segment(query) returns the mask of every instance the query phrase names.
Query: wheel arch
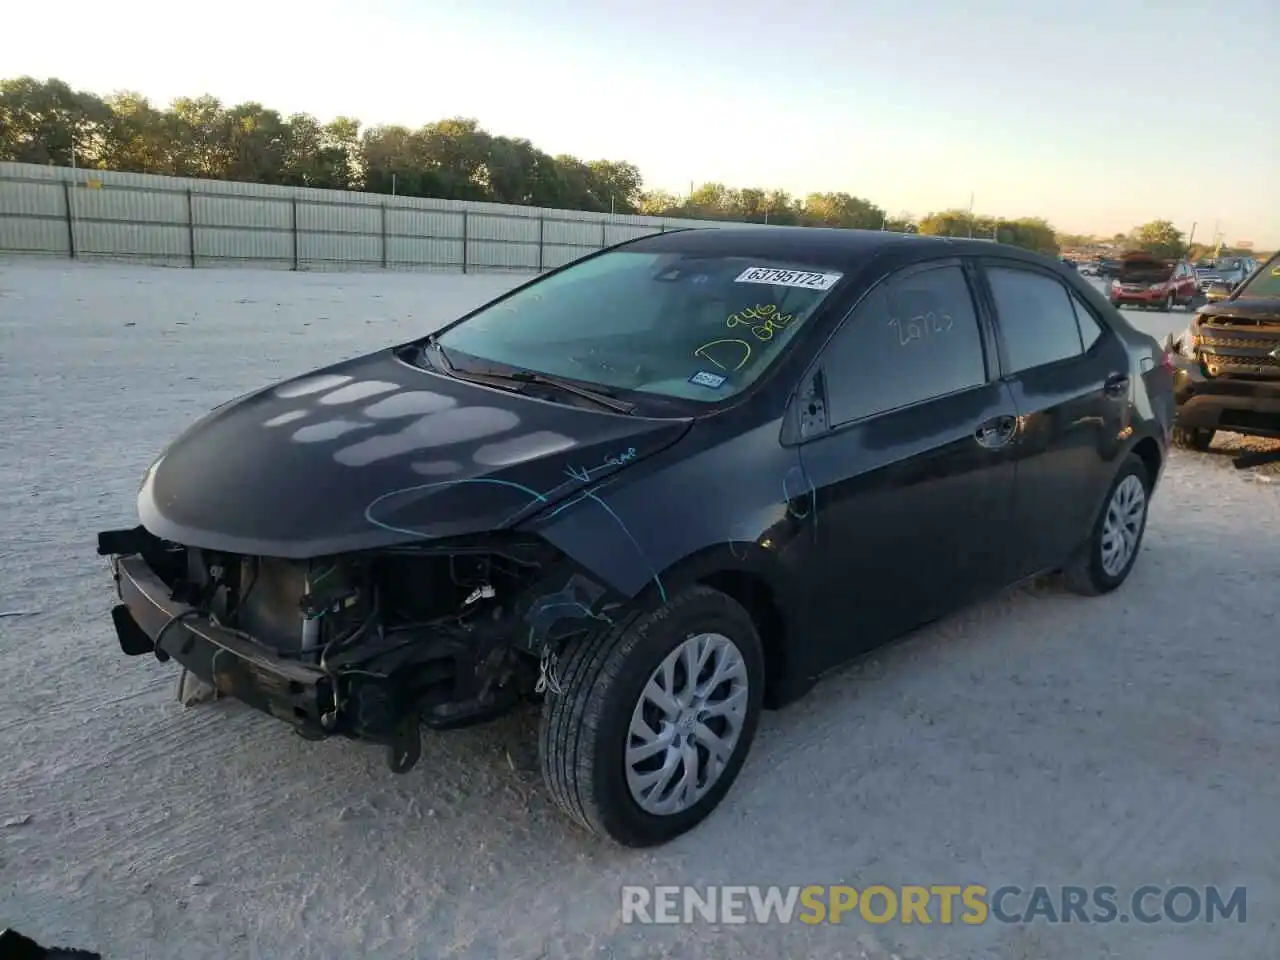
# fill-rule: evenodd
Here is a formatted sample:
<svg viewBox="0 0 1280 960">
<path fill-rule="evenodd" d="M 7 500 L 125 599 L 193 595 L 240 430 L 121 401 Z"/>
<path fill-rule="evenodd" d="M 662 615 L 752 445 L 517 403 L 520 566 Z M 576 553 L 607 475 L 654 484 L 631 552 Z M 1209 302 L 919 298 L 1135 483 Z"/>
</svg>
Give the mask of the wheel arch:
<svg viewBox="0 0 1280 960">
<path fill-rule="evenodd" d="M 724 593 L 744 608 L 753 621 L 762 643 L 766 668 L 765 706 L 774 710 L 797 698 L 806 688 L 802 657 L 797 654 L 793 639 L 802 632 L 802 606 L 797 586 L 774 552 L 755 542 L 714 544 L 678 561 L 660 574 L 670 593 L 688 585 L 699 584 Z M 660 601 L 653 588 L 645 588 L 646 602 Z"/>
<path fill-rule="evenodd" d="M 1121 447 L 1111 461 L 1114 466 L 1114 472 L 1103 493 L 1095 505 L 1090 517 L 1088 530 L 1092 530 L 1098 519 L 1106 508 L 1111 489 L 1119 472 L 1130 455 L 1136 456 L 1145 468 L 1149 481 L 1147 488 L 1149 493 L 1153 493 L 1165 455 L 1159 442 L 1153 434 L 1145 433 L 1135 438 L 1131 437 L 1128 443 Z"/>
<path fill-rule="evenodd" d="M 1160 471 L 1164 458 L 1159 444 L 1153 436 L 1144 436 L 1135 443 L 1128 452 L 1135 454 L 1143 463 L 1146 468 L 1149 480 L 1148 490 L 1153 490 L 1160 475 Z"/>
</svg>

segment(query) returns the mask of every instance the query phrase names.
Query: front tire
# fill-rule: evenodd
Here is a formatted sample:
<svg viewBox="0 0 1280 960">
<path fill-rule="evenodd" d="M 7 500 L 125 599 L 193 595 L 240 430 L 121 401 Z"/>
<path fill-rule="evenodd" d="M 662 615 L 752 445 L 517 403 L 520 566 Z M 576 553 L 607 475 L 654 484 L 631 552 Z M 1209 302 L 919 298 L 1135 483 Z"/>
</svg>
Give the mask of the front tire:
<svg viewBox="0 0 1280 960">
<path fill-rule="evenodd" d="M 1108 492 L 1105 504 L 1087 540 L 1063 570 L 1066 586 L 1073 592 L 1089 597 L 1112 592 L 1126 580 L 1137 558 L 1145 530 L 1153 478 L 1149 476 L 1146 465 L 1133 453 L 1125 458 Z"/>
<path fill-rule="evenodd" d="M 762 707 L 765 670 L 762 644 L 750 615 L 730 597 L 707 587 L 693 585 L 652 611 L 638 613 L 569 645 L 557 666 L 559 693 L 547 692 L 539 732 L 543 776 L 557 805 L 588 829 L 631 848 L 665 844 L 696 826 L 716 808 L 734 783 L 753 741 Z"/>
<path fill-rule="evenodd" d="M 1172 292 L 1167 294 L 1161 302 L 1159 306 L 1160 311 L 1166 313 L 1172 312 L 1175 301 L 1174 294 L 1173 296 Z"/>
</svg>

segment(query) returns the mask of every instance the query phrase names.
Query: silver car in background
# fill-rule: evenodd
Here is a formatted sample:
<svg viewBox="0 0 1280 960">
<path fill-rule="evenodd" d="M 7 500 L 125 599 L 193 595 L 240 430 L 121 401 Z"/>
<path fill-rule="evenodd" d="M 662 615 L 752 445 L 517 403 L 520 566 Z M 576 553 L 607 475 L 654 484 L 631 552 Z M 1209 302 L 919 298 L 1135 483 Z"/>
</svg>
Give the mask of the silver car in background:
<svg viewBox="0 0 1280 960">
<path fill-rule="evenodd" d="M 1195 268 L 1198 285 L 1201 291 L 1207 291 L 1212 284 L 1223 284 L 1229 289 L 1233 289 L 1246 280 L 1256 268 L 1256 263 L 1249 257 L 1223 257 L 1215 259 L 1203 260 L 1196 263 Z"/>
</svg>

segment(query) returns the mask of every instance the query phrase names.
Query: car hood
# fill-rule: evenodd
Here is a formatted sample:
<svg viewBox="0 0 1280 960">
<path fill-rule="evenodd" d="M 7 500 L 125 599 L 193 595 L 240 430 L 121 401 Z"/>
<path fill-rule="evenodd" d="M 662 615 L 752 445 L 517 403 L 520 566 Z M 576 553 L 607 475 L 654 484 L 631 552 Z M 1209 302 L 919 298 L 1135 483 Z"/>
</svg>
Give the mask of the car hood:
<svg viewBox="0 0 1280 960">
<path fill-rule="evenodd" d="M 1219 301 L 1200 308 L 1196 313 L 1201 320 L 1215 319 L 1237 320 L 1247 323 L 1253 322 L 1280 323 L 1280 298 L 1268 297 L 1254 297 Z"/>
<path fill-rule="evenodd" d="M 242 554 L 305 558 L 503 528 L 674 443 L 687 431 L 691 420 L 651 419 L 549 402 L 459 380 L 405 363 L 389 348 L 262 389 L 214 409 L 173 441 L 146 473 L 138 497 L 139 520 L 155 536 L 187 545 Z"/>
</svg>

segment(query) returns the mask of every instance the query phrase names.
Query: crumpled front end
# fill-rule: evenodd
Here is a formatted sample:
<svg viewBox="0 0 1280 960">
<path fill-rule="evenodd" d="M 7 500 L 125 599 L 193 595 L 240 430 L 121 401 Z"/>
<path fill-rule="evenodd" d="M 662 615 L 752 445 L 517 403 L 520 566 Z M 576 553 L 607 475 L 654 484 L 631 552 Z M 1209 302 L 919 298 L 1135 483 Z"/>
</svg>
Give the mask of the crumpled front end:
<svg viewBox="0 0 1280 960">
<path fill-rule="evenodd" d="M 1176 372 L 1174 389 L 1178 410 L 1177 425 L 1190 429 L 1225 430 L 1259 436 L 1280 437 L 1280 310 L 1270 303 L 1240 301 L 1202 308 L 1187 330 L 1178 336 L 1167 338 L 1166 345 L 1174 359 Z"/>
<path fill-rule="evenodd" d="M 159 539 L 140 527 L 99 534 L 98 553 L 110 557 L 120 602 L 111 615 L 123 652 L 176 661 L 222 696 L 232 697 L 288 723 L 305 737 L 345 736 L 387 745 L 391 770 L 404 773 L 419 759 L 419 723 L 440 729 L 488 720 L 536 692 L 554 652 L 565 639 L 589 629 L 619 600 L 542 539 L 513 533 L 497 533 L 307 560 L 238 555 L 188 547 Z"/>
</svg>

